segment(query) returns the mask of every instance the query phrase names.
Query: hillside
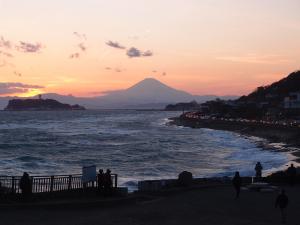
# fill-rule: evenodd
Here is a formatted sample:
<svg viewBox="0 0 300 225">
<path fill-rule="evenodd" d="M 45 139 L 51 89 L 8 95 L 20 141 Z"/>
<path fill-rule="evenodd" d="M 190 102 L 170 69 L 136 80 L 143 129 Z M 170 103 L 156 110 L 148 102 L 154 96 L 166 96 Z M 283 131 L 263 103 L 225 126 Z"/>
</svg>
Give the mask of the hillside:
<svg viewBox="0 0 300 225">
<path fill-rule="evenodd" d="M 271 99 L 275 102 L 282 102 L 284 98 L 285 97 L 289 95 L 289 93 L 294 92 L 299 92 L 300 90 L 300 71 L 297 71 L 290 74 L 286 77 L 276 82 L 271 84 L 272 85 L 258 87 L 255 91 L 246 96 L 242 96 L 242 97 L 238 99 L 238 101 L 251 102 L 262 102 Z"/>
<path fill-rule="evenodd" d="M 267 86 L 258 87 L 255 91 L 246 96 L 243 96 L 234 101 L 226 101 L 218 100 L 205 102 L 202 106 L 203 111 L 207 114 L 214 114 L 222 117 L 241 118 L 253 119 L 276 120 L 289 119 L 300 120 L 300 71 L 297 71 L 290 74 L 286 77 Z"/>
</svg>

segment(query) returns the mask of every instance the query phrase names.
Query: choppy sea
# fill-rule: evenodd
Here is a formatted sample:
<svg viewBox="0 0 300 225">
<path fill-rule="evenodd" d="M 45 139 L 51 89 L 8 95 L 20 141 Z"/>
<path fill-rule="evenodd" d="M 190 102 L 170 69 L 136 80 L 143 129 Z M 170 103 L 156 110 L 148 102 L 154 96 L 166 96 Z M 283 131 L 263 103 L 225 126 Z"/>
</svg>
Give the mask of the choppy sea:
<svg viewBox="0 0 300 225">
<path fill-rule="evenodd" d="M 255 162 L 260 161 L 266 174 L 284 167 L 291 160 L 290 149 L 281 144 L 275 143 L 271 144 L 262 139 L 251 137 L 245 137 L 233 132 L 204 129 L 195 129 L 168 125 L 168 118 L 178 116 L 179 112 L 147 111 L 121 110 L 117 111 L 109 111 L 87 110 L 85 111 L 14 112 L 0 111 L 0 175 L 21 175 L 25 170 L 32 175 L 47 175 L 81 173 L 82 166 L 93 165 L 103 169 L 110 168 L 113 173 L 119 173 L 119 185 L 134 186 L 137 180 L 167 178 L 174 178 L 183 170 L 191 171 L 195 177 L 203 177 L 232 175 L 237 169 L 243 175 L 253 175 Z"/>
</svg>

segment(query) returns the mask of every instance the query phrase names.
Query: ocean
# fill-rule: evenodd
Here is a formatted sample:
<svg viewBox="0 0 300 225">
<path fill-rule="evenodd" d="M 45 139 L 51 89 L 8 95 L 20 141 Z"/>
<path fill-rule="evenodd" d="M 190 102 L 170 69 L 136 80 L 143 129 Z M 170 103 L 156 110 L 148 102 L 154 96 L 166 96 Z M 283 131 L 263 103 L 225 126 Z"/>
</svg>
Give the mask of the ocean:
<svg viewBox="0 0 300 225">
<path fill-rule="evenodd" d="M 87 110 L 85 111 L 60 111 L 38 112 L 0 112 L 0 175 L 21 175 L 25 170 L 32 175 L 49 175 L 81 173 L 82 166 L 95 165 L 99 168 L 110 169 L 119 175 L 119 185 L 131 187 L 135 186 L 138 180 L 169 178 L 176 178 L 180 172 L 186 170 L 192 172 L 195 177 L 232 176 L 235 171 L 240 171 L 241 175 L 254 175 L 254 167 L 257 160 L 262 163 L 265 173 L 269 173 L 285 166 L 291 159 L 289 149 L 283 145 L 278 143 L 268 144 L 265 140 L 252 137 L 245 137 L 233 132 L 204 129 L 195 129 L 168 125 L 168 118 L 178 116 L 180 112 L 148 111 L 120 110 L 111 111 L 107 110 Z"/>
</svg>

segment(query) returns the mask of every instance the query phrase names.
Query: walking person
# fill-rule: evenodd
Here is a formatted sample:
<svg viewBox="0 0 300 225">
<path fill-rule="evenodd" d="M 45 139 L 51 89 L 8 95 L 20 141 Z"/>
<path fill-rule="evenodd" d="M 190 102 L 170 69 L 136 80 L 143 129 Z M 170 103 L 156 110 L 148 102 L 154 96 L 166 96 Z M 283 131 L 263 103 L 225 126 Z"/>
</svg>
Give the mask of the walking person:
<svg viewBox="0 0 300 225">
<path fill-rule="evenodd" d="M 275 204 L 275 208 L 277 208 L 279 206 L 280 211 L 281 215 L 281 223 L 284 224 L 286 223 L 287 217 L 286 209 L 288 205 L 288 201 L 289 201 L 284 189 L 282 189 L 281 193 L 277 196 Z"/>
<path fill-rule="evenodd" d="M 232 178 L 232 182 L 236 192 L 236 197 L 234 198 L 238 199 L 240 194 L 241 184 L 242 186 L 242 180 L 238 171 L 234 173 L 236 174 L 235 175 L 233 179 Z"/>
<path fill-rule="evenodd" d="M 263 168 L 260 162 L 257 162 L 255 166 L 256 176 L 257 179 L 260 180 L 262 176 L 262 170 Z"/>
</svg>

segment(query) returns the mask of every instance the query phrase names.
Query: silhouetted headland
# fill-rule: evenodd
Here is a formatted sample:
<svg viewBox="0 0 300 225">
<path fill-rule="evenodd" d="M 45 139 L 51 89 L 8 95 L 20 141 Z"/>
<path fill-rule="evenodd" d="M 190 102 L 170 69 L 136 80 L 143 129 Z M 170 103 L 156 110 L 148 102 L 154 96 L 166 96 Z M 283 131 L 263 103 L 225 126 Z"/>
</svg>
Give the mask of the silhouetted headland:
<svg viewBox="0 0 300 225">
<path fill-rule="evenodd" d="M 7 107 L 3 110 L 10 111 L 47 111 L 66 110 L 84 110 L 86 109 L 82 106 L 78 105 L 74 105 L 64 104 L 52 99 L 44 99 L 38 98 L 40 99 L 14 99 L 9 101 Z"/>
<path fill-rule="evenodd" d="M 296 71 L 279 81 L 267 86 L 259 87 L 253 92 L 246 96 L 243 96 L 236 100 L 224 100 L 218 99 L 201 104 L 195 102 L 184 104 L 170 105 L 165 108 L 173 108 L 181 110 L 188 109 L 192 106 L 192 111 L 184 113 L 180 116 L 176 118 L 171 118 L 173 124 L 195 128 L 208 128 L 220 130 L 225 130 L 237 132 L 242 134 L 264 138 L 272 142 L 281 142 L 299 147 L 300 145 L 300 71 Z M 300 158 L 300 151 L 292 153 Z"/>
</svg>

